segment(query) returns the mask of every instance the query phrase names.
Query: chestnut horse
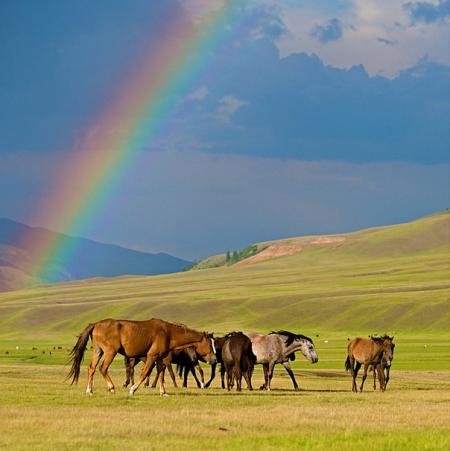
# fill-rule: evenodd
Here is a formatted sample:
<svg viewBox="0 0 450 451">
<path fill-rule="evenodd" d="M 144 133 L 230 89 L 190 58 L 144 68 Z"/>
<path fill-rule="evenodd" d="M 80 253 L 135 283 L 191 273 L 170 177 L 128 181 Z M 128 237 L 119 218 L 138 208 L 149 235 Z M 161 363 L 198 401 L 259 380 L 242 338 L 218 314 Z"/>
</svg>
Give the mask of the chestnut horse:
<svg viewBox="0 0 450 451">
<path fill-rule="evenodd" d="M 80 368 L 89 339 L 92 338 L 93 356 L 88 368 L 88 381 L 86 393 L 92 396 L 93 377 L 100 358 L 104 356 L 99 370 L 107 383 L 109 392 L 114 393 L 114 385 L 108 373 L 108 369 L 114 358 L 119 353 L 128 357 L 146 357 L 146 362 L 137 383 L 133 384 L 128 392 L 132 396 L 148 375 L 151 367 L 156 363 L 161 370 L 160 385 L 160 394 L 165 395 L 164 373 L 165 369 L 163 359 L 167 358 L 172 350 L 194 347 L 197 353 L 209 363 L 216 363 L 213 334 L 192 330 L 183 325 L 152 318 L 144 321 L 137 321 L 106 319 L 98 322 L 89 324 L 79 335 L 77 342 L 71 352 L 72 367 L 67 378 L 72 378 L 72 384 L 79 380 Z"/>
<path fill-rule="evenodd" d="M 352 391 L 357 392 L 356 378 L 361 365 L 364 365 L 364 372 L 360 389 L 362 392 L 369 366 L 373 366 L 377 371 L 380 384 L 380 390 L 384 391 L 386 386 L 385 381 L 383 365 L 389 366 L 393 358 L 393 354 L 395 345 L 392 341 L 394 337 L 385 336 L 381 337 L 372 337 L 368 339 L 358 338 L 353 339 L 348 345 L 348 355 L 345 364 L 346 371 L 350 370 L 353 378 Z M 384 358 L 384 364 L 381 363 Z"/>
</svg>

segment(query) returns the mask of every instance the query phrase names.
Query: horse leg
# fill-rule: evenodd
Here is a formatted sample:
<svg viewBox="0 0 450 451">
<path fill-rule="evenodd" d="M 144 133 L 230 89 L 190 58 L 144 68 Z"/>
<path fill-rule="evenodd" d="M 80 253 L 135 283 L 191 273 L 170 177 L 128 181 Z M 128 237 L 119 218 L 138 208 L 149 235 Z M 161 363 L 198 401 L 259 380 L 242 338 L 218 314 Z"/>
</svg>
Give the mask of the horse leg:
<svg viewBox="0 0 450 451">
<path fill-rule="evenodd" d="M 197 376 L 195 371 L 195 367 L 191 366 L 189 370 L 191 374 L 192 374 L 198 388 L 202 388 L 203 387 L 200 382 L 200 381 Z"/>
<path fill-rule="evenodd" d="M 187 388 L 187 384 L 189 372 L 189 368 L 186 366 L 185 365 L 183 372 L 183 388 Z"/>
<path fill-rule="evenodd" d="M 294 388 L 296 391 L 300 389 L 299 388 L 295 378 L 292 370 L 288 361 L 287 362 L 283 362 L 283 365 L 290 377 L 292 381 Z"/>
<path fill-rule="evenodd" d="M 134 393 L 139 387 L 145 379 L 150 373 L 151 369 L 153 368 L 158 356 L 155 352 L 150 353 L 150 350 L 147 355 L 147 359 L 145 363 L 144 367 L 139 378 L 138 382 L 132 385 L 129 391 L 130 396 L 134 395 Z"/>
<path fill-rule="evenodd" d="M 376 366 L 372 366 L 373 376 L 373 389 L 376 390 L 376 377 L 377 373 Z"/>
<path fill-rule="evenodd" d="M 241 386 L 242 374 L 241 369 L 239 365 L 239 363 L 237 363 L 236 365 L 235 363 L 233 374 L 234 372 L 234 379 L 236 380 L 236 384 L 237 390 L 239 393 L 241 390 Z"/>
<path fill-rule="evenodd" d="M 113 394 L 115 393 L 114 385 L 111 378 L 108 373 L 108 369 L 117 353 L 116 351 L 112 350 L 108 350 L 105 354 L 103 361 L 100 366 L 100 371 L 106 382 L 108 386 L 108 391 Z"/>
<path fill-rule="evenodd" d="M 388 382 L 389 382 L 390 374 L 390 366 L 389 366 L 385 368 L 386 373 L 385 376 L 385 390 L 386 390 Z"/>
<path fill-rule="evenodd" d="M 165 389 L 165 372 L 166 364 L 160 359 L 158 359 L 156 363 L 157 363 L 157 368 L 160 373 L 160 396 L 168 396 Z"/>
<path fill-rule="evenodd" d="M 220 371 L 221 377 L 221 388 L 224 389 L 225 389 L 224 379 L 225 373 L 225 367 L 223 363 L 221 363 Z"/>
<path fill-rule="evenodd" d="M 381 391 L 385 391 L 385 385 L 384 370 L 381 364 L 377 366 L 380 389 Z"/>
<path fill-rule="evenodd" d="M 205 384 L 205 388 L 208 388 L 215 377 L 217 363 L 215 363 L 211 365 L 211 375 L 209 381 Z"/>
<path fill-rule="evenodd" d="M 157 371 L 157 373 L 154 378 L 152 383 L 151 388 L 155 388 L 157 384 L 160 374 L 160 370 L 157 365 L 156 362 L 151 369 L 149 374 L 147 377 L 146 381 L 146 385 L 147 385 L 147 381 L 149 381 L 150 376 L 155 366 L 157 367 L 156 373 Z"/>
<path fill-rule="evenodd" d="M 130 358 L 126 356 L 124 356 L 124 361 L 126 372 L 126 379 L 123 385 L 123 387 L 127 387 L 130 383 L 131 379 L 130 373 L 131 375 L 131 365 Z"/>
<path fill-rule="evenodd" d="M 99 361 L 103 354 L 102 350 L 98 345 L 94 344 L 94 352 L 90 363 L 88 369 L 88 382 L 86 392 L 86 394 L 91 395 L 93 394 L 93 379 L 95 371 Z"/>
<path fill-rule="evenodd" d="M 205 388 L 204 377 L 204 372 L 199 363 L 198 362 L 195 366 L 195 368 L 198 372 L 200 375 L 201 380 L 200 384 L 200 388 Z M 195 369 L 194 372 L 194 377 L 197 382 L 197 386 L 199 382 L 198 379 L 195 374 Z"/>
<path fill-rule="evenodd" d="M 352 390 L 353 392 L 357 392 L 356 378 L 358 372 L 361 365 L 359 362 L 355 362 L 355 358 L 349 355 L 349 364 L 352 377 Z"/>
<path fill-rule="evenodd" d="M 169 372 L 169 374 L 172 380 L 173 384 L 175 388 L 178 388 L 175 375 L 172 367 L 171 363 L 168 363 L 167 368 Z"/>
<path fill-rule="evenodd" d="M 227 390 L 230 391 L 231 387 L 231 375 L 232 369 L 229 364 L 225 364 L 226 377 L 227 383 Z"/>
<path fill-rule="evenodd" d="M 247 385 L 247 389 L 251 391 L 253 390 L 253 388 L 251 382 L 251 370 L 247 369 L 247 370 L 243 372 L 243 376 L 245 380 Z"/>
<path fill-rule="evenodd" d="M 263 390 L 267 388 L 268 384 L 268 365 L 267 363 L 263 363 L 262 365 L 263 367 L 264 379 L 264 383 L 260 388 L 260 390 Z"/>
<path fill-rule="evenodd" d="M 269 392 L 271 389 L 271 381 L 273 376 L 274 368 L 275 364 L 273 363 L 269 363 L 268 368 L 268 384 L 266 388 Z"/>
<path fill-rule="evenodd" d="M 368 364 L 364 364 L 364 366 L 362 380 L 360 388 L 361 393 L 363 390 L 364 383 L 367 377 L 368 366 L 369 366 Z"/>
</svg>

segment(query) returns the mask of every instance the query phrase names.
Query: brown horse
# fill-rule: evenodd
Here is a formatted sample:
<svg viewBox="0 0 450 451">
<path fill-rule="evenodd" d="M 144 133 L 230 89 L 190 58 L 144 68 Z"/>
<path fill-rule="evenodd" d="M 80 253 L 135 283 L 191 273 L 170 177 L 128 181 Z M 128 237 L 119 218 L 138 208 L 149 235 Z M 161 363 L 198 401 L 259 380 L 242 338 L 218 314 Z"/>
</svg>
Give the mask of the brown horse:
<svg viewBox="0 0 450 451">
<path fill-rule="evenodd" d="M 241 332 L 231 332 L 225 336 L 225 342 L 222 348 L 222 358 L 225 368 L 227 376 L 227 388 L 229 392 L 234 381 L 236 381 L 236 385 L 237 391 L 241 391 L 241 381 L 243 376 L 246 381 L 249 390 L 253 390 L 251 382 L 251 378 L 256 361 L 256 357 L 252 351 L 252 344 L 249 338 Z"/>
<path fill-rule="evenodd" d="M 80 368 L 89 339 L 91 336 L 93 348 L 93 356 L 88 368 L 88 381 L 86 393 L 92 396 L 93 377 L 100 358 L 104 356 L 100 371 L 107 383 L 109 392 L 114 393 L 114 385 L 108 373 L 108 369 L 114 358 L 119 353 L 128 357 L 141 357 L 145 356 L 147 360 L 137 383 L 131 386 L 129 393 L 133 395 L 148 375 L 151 367 L 155 362 L 161 370 L 160 385 L 160 395 L 166 394 L 164 380 L 164 360 L 173 350 L 194 347 L 197 353 L 209 363 L 215 363 L 214 340 L 212 335 L 206 332 L 199 332 L 182 325 L 153 318 L 145 321 L 137 321 L 106 319 L 88 325 L 81 333 L 71 353 L 72 366 L 68 378 L 72 378 L 72 383 L 77 382 L 79 378 Z"/>
<path fill-rule="evenodd" d="M 370 339 L 358 338 L 353 339 L 348 345 L 348 355 L 345 364 L 346 371 L 350 370 L 353 378 L 352 391 L 357 392 L 356 378 L 361 365 L 364 365 L 364 372 L 360 389 L 362 392 L 367 373 L 368 367 L 372 366 L 376 369 L 380 383 L 380 390 L 385 391 L 385 383 L 384 372 L 381 365 L 382 359 L 389 365 L 393 358 L 393 354 L 395 345 L 392 341 L 394 337 L 385 336 L 381 337 L 371 337 Z"/>
</svg>

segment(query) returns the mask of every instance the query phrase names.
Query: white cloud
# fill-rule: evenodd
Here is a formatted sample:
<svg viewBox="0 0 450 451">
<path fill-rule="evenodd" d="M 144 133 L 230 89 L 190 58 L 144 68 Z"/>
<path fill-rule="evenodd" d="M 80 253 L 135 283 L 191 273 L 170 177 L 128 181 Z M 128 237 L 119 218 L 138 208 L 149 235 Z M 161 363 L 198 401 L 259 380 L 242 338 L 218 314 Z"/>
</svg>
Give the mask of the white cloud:
<svg viewBox="0 0 450 451">
<path fill-rule="evenodd" d="M 230 121 L 232 115 L 236 113 L 240 108 L 248 104 L 248 102 L 243 101 L 238 98 L 231 95 L 227 95 L 219 99 L 219 104 L 216 111 L 216 115 L 221 121 L 228 122 Z"/>
<path fill-rule="evenodd" d="M 209 93 L 209 89 L 206 85 L 202 85 L 194 91 L 189 94 L 186 96 L 186 100 L 196 101 L 200 101 L 204 99 Z"/>
</svg>

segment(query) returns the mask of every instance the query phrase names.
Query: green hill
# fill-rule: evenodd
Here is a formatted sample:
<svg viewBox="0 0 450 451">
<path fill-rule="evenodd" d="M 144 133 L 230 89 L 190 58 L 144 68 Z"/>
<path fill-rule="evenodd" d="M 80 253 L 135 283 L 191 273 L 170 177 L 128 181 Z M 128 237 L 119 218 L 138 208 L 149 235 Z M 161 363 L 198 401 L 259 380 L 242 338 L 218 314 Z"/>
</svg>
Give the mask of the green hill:
<svg viewBox="0 0 450 451">
<path fill-rule="evenodd" d="M 143 319 L 155 316 L 184 322 L 194 327 L 223 332 L 236 329 L 255 329 L 264 331 L 285 328 L 313 335 L 324 332 L 365 332 L 446 333 L 450 322 L 450 272 L 449 249 L 450 213 L 444 212 L 405 224 L 370 229 L 348 234 L 323 237 L 303 237 L 258 244 L 258 253 L 230 266 L 157 276 L 142 276 L 93 279 L 43 286 L 0 294 L 0 338 L 7 339 L 70 341 L 87 323 L 107 317 Z M 274 245 L 265 257 L 260 256 Z"/>
</svg>

